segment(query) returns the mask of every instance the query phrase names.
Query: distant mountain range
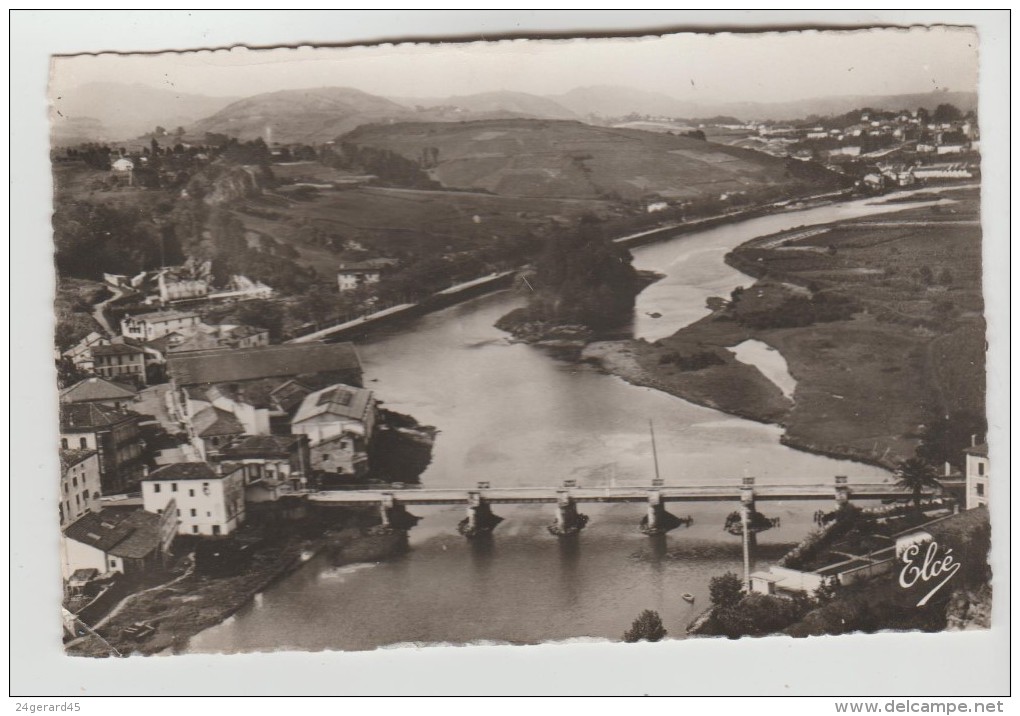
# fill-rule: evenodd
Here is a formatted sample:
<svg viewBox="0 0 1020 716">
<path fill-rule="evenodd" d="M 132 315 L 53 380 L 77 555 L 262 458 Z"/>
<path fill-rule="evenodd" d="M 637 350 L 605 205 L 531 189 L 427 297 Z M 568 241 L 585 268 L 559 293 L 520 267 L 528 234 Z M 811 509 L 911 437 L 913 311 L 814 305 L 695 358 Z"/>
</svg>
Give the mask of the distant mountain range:
<svg viewBox="0 0 1020 716">
<path fill-rule="evenodd" d="M 862 107 L 891 110 L 922 107 L 931 110 L 941 103 L 952 103 L 964 111 L 977 108 L 977 95 L 973 92 L 938 92 L 892 95 L 834 96 L 773 103 L 739 102 L 714 103 L 686 101 L 661 93 L 615 86 L 580 87 L 559 95 L 543 96 L 523 92 L 499 91 L 435 98 L 387 98 L 351 88 L 335 87 L 276 91 L 239 99 L 189 94 L 134 84 L 92 83 L 52 99 L 53 135 L 55 143 L 132 139 L 159 126 L 171 131 L 181 125 L 192 135 L 213 131 L 244 139 L 259 137 L 280 143 L 329 141 L 364 124 L 414 121 L 435 122 L 521 118 L 598 120 L 635 114 L 694 119 L 726 114 L 742 120 L 763 119 L 783 120 L 844 113 Z"/>
</svg>

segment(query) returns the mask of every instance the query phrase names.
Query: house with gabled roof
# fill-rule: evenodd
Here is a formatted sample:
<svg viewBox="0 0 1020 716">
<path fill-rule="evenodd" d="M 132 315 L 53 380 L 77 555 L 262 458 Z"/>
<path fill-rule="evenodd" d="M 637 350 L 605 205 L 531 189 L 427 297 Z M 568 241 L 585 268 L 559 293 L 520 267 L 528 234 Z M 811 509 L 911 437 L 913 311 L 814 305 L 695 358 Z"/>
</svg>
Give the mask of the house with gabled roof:
<svg viewBox="0 0 1020 716">
<path fill-rule="evenodd" d="M 95 403 L 111 408 L 124 410 L 130 408 L 137 398 L 137 391 L 132 387 L 103 378 L 94 376 L 82 380 L 60 391 L 60 403 Z"/>
<path fill-rule="evenodd" d="M 377 418 L 377 403 L 371 390 L 341 384 L 337 384 L 312 393 L 305 397 L 292 419 L 291 432 L 308 436 L 312 469 L 333 474 L 363 476 L 368 470 L 367 448 L 374 431 Z"/>
<path fill-rule="evenodd" d="M 310 459 L 307 435 L 250 435 L 239 437 L 218 452 L 214 459 L 218 461 L 218 466 L 226 473 L 240 468 L 244 476 L 248 501 L 263 501 L 259 489 L 274 494 L 282 490 L 300 489 L 308 487 Z"/>
<path fill-rule="evenodd" d="M 100 377 L 121 382 L 129 382 L 139 386 L 146 386 L 146 352 L 142 347 L 126 343 L 110 343 L 106 345 L 94 345 L 91 350 L 94 365 L 93 369 Z"/>
<path fill-rule="evenodd" d="M 170 509 L 161 514 L 139 509 L 106 509 L 86 514 L 73 522 L 64 529 L 61 536 L 62 573 L 65 580 L 80 571 L 94 569 L 101 575 L 116 573 L 131 575 L 162 566 L 169 552 L 176 534 L 176 512 L 172 505 Z"/>
</svg>

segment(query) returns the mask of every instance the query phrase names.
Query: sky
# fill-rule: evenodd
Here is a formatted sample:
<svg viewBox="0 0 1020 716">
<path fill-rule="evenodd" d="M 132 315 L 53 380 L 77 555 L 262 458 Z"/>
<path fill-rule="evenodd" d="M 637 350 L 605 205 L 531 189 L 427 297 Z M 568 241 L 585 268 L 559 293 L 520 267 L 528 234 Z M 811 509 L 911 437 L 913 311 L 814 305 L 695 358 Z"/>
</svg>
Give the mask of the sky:
<svg viewBox="0 0 1020 716">
<path fill-rule="evenodd" d="M 933 90 L 976 91 L 978 70 L 977 35 L 973 30 L 946 28 L 877 29 L 873 30 L 746 34 L 682 34 L 634 39 L 510 40 L 483 43 L 387 45 L 373 47 L 205 50 L 154 55 L 96 55 L 54 58 L 51 91 L 56 95 L 88 82 L 138 83 L 185 93 L 238 97 L 277 90 L 330 86 L 354 87 L 377 95 L 403 97 L 438 97 L 501 90 L 557 95 L 579 86 L 616 85 L 664 93 L 683 100 L 710 102 L 779 102 L 820 96 L 925 92 Z"/>
</svg>

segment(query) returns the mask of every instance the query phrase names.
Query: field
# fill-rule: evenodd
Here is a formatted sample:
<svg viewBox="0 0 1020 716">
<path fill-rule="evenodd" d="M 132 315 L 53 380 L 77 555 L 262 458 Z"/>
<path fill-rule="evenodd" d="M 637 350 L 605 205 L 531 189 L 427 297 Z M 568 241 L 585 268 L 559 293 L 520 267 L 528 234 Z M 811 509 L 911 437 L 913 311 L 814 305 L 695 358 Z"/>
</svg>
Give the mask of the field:
<svg viewBox="0 0 1020 716">
<path fill-rule="evenodd" d="M 810 176 L 793 176 L 785 160 L 733 147 L 663 133 L 621 128 L 597 127 L 569 121 L 497 120 L 462 123 L 408 123 L 360 127 L 340 140 L 388 150 L 417 161 L 426 149 L 439 150 L 431 176 L 448 188 L 481 189 L 502 195 L 587 198 L 611 197 L 637 201 L 654 195 L 674 199 L 717 197 L 722 193 L 754 190 L 772 185 L 792 185 L 802 181 L 820 189 L 835 187 L 835 178 L 824 171 Z"/>
<path fill-rule="evenodd" d="M 824 232 L 793 231 L 747 242 L 728 256 L 729 263 L 759 279 L 724 308 L 656 344 L 629 343 L 633 357 L 666 391 L 734 413 L 785 425 L 784 441 L 797 448 L 889 466 L 913 454 L 925 424 L 936 417 L 964 412 L 983 416 L 985 408 L 983 301 L 981 291 L 981 231 L 977 219 L 977 192 L 945 190 L 942 195 L 956 202 L 932 208 L 911 207 L 897 213 L 835 225 Z M 704 378 L 676 374 L 670 366 L 656 366 L 663 351 L 719 350 L 751 338 L 763 341 L 782 353 L 797 384 L 793 403 L 778 411 L 775 399 L 763 386 L 774 386 L 760 374 L 729 362 L 704 369 Z M 841 297 L 849 303 L 824 303 L 836 313 L 801 325 L 789 319 L 799 310 L 817 304 L 814 296 Z"/>
<path fill-rule="evenodd" d="M 242 203 L 234 210 L 248 231 L 293 246 L 300 254 L 298 261 L 314 268 L 324 275 L 332 275 L 338 262 L 368 256 L 401 256 L 410 251 L 420 255 L 440 255 L 488 247 L 501 240 L 516 242 L 529 233 L 572 222 L 587 212 L 606 218 L 616 215 L 619 210 L 606 201 L 507 197 L 481 193 L 429 191 L 364 187 L 355 189 L 314 191 L 304 200 L 271 195 Z"/>
</svg>

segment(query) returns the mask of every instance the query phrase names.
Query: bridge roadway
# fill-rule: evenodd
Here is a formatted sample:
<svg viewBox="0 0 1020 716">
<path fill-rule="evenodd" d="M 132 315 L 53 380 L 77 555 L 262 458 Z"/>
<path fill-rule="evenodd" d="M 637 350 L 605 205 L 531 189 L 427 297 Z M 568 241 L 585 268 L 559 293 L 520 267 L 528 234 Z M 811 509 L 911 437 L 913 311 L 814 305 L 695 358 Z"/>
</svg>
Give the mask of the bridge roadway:
<svg viewBox="0 0 1020 716">
<path fill-rule="evenodd" d="M 383 502 L 391 498 L 404 505 L 466 505 L 470 503 L 470 494 L 475 493 L 489 504 L 557 503 L 561 494 L 566 493 L 577 503 L 631 503 L 648 502 L 650 493 L 658 492 L 663 502 L 694 502 L 741 501 L 742 491 L 739 485 L 725 486 L 660 486 L 592 487 L 546 487 L 427 489 L 407 488 L 403 489 L 343 490 L 318 492 L 307 494 L 310 501 L 341 506 L 355 506 Z M 834 485 L 780 485 L 754 484 L 753 489 L 754 500 L 761 501 L 800 500 L 833 500 L 836 489 Z M 903 499 L 913 496 L 911 492 L 886 483 L 857 483 L 847 485 L 848 497 L 855 500 Z"/>
</svg>

